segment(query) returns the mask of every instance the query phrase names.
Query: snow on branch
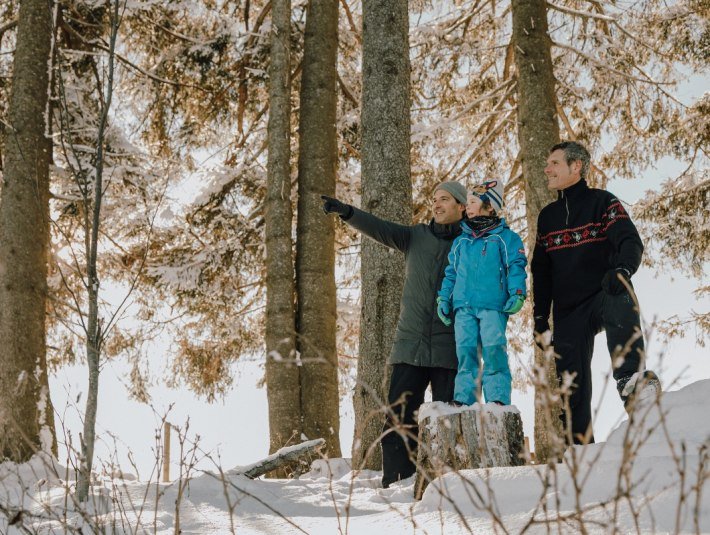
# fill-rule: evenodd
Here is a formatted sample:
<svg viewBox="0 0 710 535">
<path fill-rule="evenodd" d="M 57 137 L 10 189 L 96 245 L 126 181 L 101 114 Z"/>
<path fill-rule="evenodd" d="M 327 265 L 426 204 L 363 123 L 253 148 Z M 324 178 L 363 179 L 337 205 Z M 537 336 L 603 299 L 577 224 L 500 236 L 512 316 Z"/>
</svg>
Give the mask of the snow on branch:
<svg viewBox="0 0 710 535">
<path fill-rule="evenodd" d="M 557 11 L 564 13 L 582 17 L 606 21 L 616 23 L 616 18 L 611 16 L 602 14 L 589 12 L 585 11 L 581 11 L 547 2 L 547 6 Z"/>
<path fill-rule="evenodd" d="M 490 91 L 468 103 L 453 117 L 453 120 L 458 120 L 467 114 L 479 104 L 485 101 L 495 97 L 504 90 L 515 84 L 515 80 L 511 78 L 505 80 Z M 445 125 L 450 126 L 450 120 L 447 120 Z M 506 95 L 511 92 L 509 90 Z"/>
<path fill-rule="evenodd" d="M 619 70 L 596 58 L 585 53 L 574 47 L 556 41 L 552 41 L 553 46 L 570 51 L 601 68 L 607 70 L 627 79 L 656 86 L 667 85 L 673 85 L 669 82 L 659 82 L 649 77 L 645 78 L 637 77 Z"/>
<path fill-rule="evenodd" d="M 13 29 L 17 26 L 18 20 L 17 18 L 13 18 L 13 19 L 0 26 L 0 40 L 1 42 L 2 38 L 6 32 Z"/>
<path fill-rule="evenodd" d="M 318 452 L 322 448 L 325 443 L 325 439 L 320 438 L 301 443 L 293 446 L 281 448 L 273 454 L 262 460 L 247 466 L 236 468 L 230 471 L 230 475 L 243 475 L 251 479 L 253 479 L 284 466 L 292 463 L 302 458 Z"/>
</svg>

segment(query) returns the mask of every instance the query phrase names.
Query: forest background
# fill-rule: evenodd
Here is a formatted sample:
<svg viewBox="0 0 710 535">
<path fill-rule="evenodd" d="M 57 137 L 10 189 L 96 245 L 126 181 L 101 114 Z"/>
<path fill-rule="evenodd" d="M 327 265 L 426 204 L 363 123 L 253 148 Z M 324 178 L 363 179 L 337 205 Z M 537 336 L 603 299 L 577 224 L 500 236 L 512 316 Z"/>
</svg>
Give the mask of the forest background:
<svg viewBox="0 0 710 535">
<path fill-rule="evenodd" d="M 649 361 L 670 389 L 710 375 L 704 344 L 710 323 L 707 307 L 709 98 L 707 93 L 708 7 L 698 0 L 599 3 L 594 1 L 524 2 L 392 2 L 390 23 L 409 53 L 397 63 L 384 56 L 373 60 L 405 79 L 399 127 L 383 144 L 380 166 L 395 172 L 379 174 L 364 127 L 363 73 L 370 73 L 362 48 L 378 42 L 364 33 L 362 20 L 376 12 L 376 2 L 192 2 L 32 2 L 49 32 L 35 32 L 44 45 L 26 49 L 48 69 L 34 96 L 41 113 L 13 109 L 11 83 L 23 14 L 17 1 L 0 6 L 0 116 L 2 120 L 2 276 L 13 266 L 8 186 L 14 184 L 13 135 L 36 119 L 46 146 L 46 192 L 37 216 L 17 236 L 25 246 L 39 246 L 33 263 L 19 271 L 45 280 L 39 301 L 21 301 L 41 329 L 24 368 L 38 386 L 20 389 L 8 348 L 20 345 L 7 313 L 0 318 L 3 353 L 3 407 L 18 407 L 24 390 L 36 429 L 35 446 L 47 447 L 46 387 L 56 410 L 57 442 L 77 448 L 91 390 L 79 378 L 94 358 L 94 378 L 102 378 L 97 400 L 101 459 L 110 461 L 116 438 L 123 468 L 129 445 L 142 471 L 152 465 L 153 433 L 174 399 L 177 404 L 166 418 L 184 430 L 186 419 L 207 452 L 219 441 L 226 464 L 248 463 L 277 447 L 328 428 L 341 411 L 356 429 L 366 418 L 356 409 L 348 418 L 350 400 L 358 395 L 358 356 L 372 334 L 361 329 L 360 237 L 321 215 L 317 195 L 334 193 L 353 204 L 388 209 L 394 220 L 425 221 L 432 187 L 449 178 L 469 184 L 493 177 L 505 180 L 509 223 L 531 243 L 530 223 L 544 176 L 528 169 L 555 137 L 584 141 L 593 152 L 592 184 L 608 188 L 629 204 L 647 245 L 644 267 L 635 280 L 652 342 Z M 269 239 L 279 235 L 269 225 L 274 145 L 269 143 L 276 38 L 287 39 L 286 104 L 273 109 L 287 112 L 285 210 L 276 220 L 286 224 L 286 247 L 279 256 L 295 272 L 286 302 L 298 304 L 291 326 L 268 336 Z M 523 411 L 527 434 L 533 435 L 533 392 L 523 393 L 535 360 L 529 338 L 530 310 L 511 323 L 511 345 L 518 389 L 514 401 Z M 543 38 L 527 53 L 546 52 L 553 79 L 535 85 L 543 94 L 521 89 L 527 78 L 540 74 L 526 58 L 524 34 Z M 541 136 L 532 155 L 523 130 L 539 126 L 529 118 L 550 104 L 557 133 Z M 276 432 L 276 406 L 297 410 L 295 433 Z M 348 455 L 353 432 L 344 425 L 329 444 L 332 455 Z M 621 414 L 616 400 L 600 407 L 600 424 L 609 430 Z M 288 6 L 288 31 L 275 32 L 272 18 Z M 363 244 L 363 257 L 375 262 L 389 256 Z M 606 377 L 608 356 L 595 356 L 596 374 Z M 385 92 L 394 84 L 385 76 L 372 80 Z M 297 407 L 277 397 L 296 393 Z M 293 380 L 293 369 L 312 370 Z M 266 389 L 253 390 L 266 373 Z M 3 310 L 14 296 L 2 293 Z M 536 8 L 529 21 L 519 13 Z M 325 397 L 308 401 L 315 389 Z M 290 347 L 275 347 L 288 337 Z"/>
</svg>

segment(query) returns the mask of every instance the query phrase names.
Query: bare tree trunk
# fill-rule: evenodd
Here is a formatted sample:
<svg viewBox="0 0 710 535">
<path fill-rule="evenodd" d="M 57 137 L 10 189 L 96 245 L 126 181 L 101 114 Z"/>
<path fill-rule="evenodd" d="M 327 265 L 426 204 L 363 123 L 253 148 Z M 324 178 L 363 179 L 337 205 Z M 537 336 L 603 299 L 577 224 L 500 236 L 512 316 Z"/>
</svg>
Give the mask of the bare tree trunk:
<svg viewBox="0 0 710 535">
<path fill-rule="evenodd" d="M 334 220 L 322 214 L 320 194 L 334 195 L 337 160 L 336 103 L 336 65 L 338 38 L 338 2 L 334 0 L 309 0 L 306 23 L 300 99 L 297 238 L 296 269 L 298 312 L 298 347 L 302 361 L 301 374 L 301 403 L 303 418 L 303 431 L 308 439 L 326 438 L 325 453 L 330 457 L 340 457 L 339 423 L 338 364 L 335 341 L 336 317 L 336 296 L 334 270 Z"/>
<path fill-rule="evenodd" d="M 526 215 L 528 230 L 528 248 L 530 252 L 534 249 L 537 227 L 537 218 L 541 209 L 555 198 L 548 188 L 544 170 L 549 148 L 559 142 L 559 128 L 556 110 L 555 80 L 551 58 L 551 41 L 548 34 L 546 0 L 513 0 L 512 6 L 513 22 L 513 39 L 517 72 L 518 114 L 518 136 L 520 147 L 523 174 L 525 181 Z M 536 403 L 535 418 L 535 446 L 537 459 L 543 463 L 551 455 L 551 433 L 557 433 L 561 436 L 561 421 L 556 417 L 561 407 L 546 408 L 546 404 Z M 536 401 L 542 396 L 547 397 L 548 387 L 557 384 L 554 362 L 545 363 L 541 352 L 536 348 L 535 366 L 546 366 L 548 385 L 536 385 Z"/>
<path fill-rule="evenodd" d="M 94 164 L 94 181 L 92 190 L 86 190 L 85 201 L 86 207 L 91 206 L 91 213 L 87 208 L 85 224 L 87 270 L 88 314 L 86 325 L 86 344 L 89 381 L 86 410 L 84 416 L 84 430 L 81 442 L 81 460 L 77 485 L 77 499 L 83 503 L 88 499 L 95 440 L 95 429 L 98 400 L 99 369 L 103 336 L 100 323 L 98 307 L 99 297 L 99 279 L 97 269 L 99 232 L 103 191 L 104 144 L 113 91 L 115 50 L 119 22 L 119 0 L 113 0 L 111 11 L 110 37 L 107 67 L 107 84 L 105 88 L 100 85 L 102 79 L 96 76 L 97 90 L 103 94 L 103 98 L 99 99 L 102 104 L 96 142 L 96 152 Z M 90 203 L 89 196 L 92 192 L 93 196 Z"/>
<path fill-rule="evenodd" d="M 294 264 L 293 260 L 291 188 L 290 171 L 290 28 L 291 0 L 272 0 L 271 63 L 269 69 L 269 106 L 267 182 L 265 227 L 266 250 L 266 372 L 267 395 L 269 407 L 270 453 L 274 453 L 284 446 L 300 442 L 301 430 L 301 411 L 299 373 L 295 358 Z M 282 469 L 272 472 L 273 476 L 286 477 L 286 472 Z"/>
<path fill-rule="evenodd" d="M 12 94 L 10 98 L 2 197 L 0 201 L 0 456 L 19 462 L 25 461 L 38 449 L 51 451 L 56 434 L 48 416 L 52 410 L 47 382 L 45 325 L 47 261 L 49 234 L 49 165 L 51 157 L 51 143 L 48 137 L 48 97 L 52 28 L 52 5 L 46 0 L 25 0 L 20 5 L 16 46 L 13 68 Z"/>
<path fill-rule="evenodd" d="M 383 218 L 405 224 L 412 224 L 412 192 L 410 172 L 410 69 L 408 35 L 408 4 L 406 0 L 364 0 L 363 5 L 363 44 L 362 155 L 362 205 L 365 210 Z M 377 470 L 382 468 L 381 451 L 376 447 L 384 422 L 382 404 L 386 403 L 389 378 L 387 359 L 390 352 L 399 314 L 401 294 L 404 282 L 404 257 L 396 252 L 386 253 L 380 245 L 364 238 L 361 248 L 361 297 L 362 301 L 357 384 L 354 395 L 355 431 L 352 454 L 353 466 Z"/>
</svg>

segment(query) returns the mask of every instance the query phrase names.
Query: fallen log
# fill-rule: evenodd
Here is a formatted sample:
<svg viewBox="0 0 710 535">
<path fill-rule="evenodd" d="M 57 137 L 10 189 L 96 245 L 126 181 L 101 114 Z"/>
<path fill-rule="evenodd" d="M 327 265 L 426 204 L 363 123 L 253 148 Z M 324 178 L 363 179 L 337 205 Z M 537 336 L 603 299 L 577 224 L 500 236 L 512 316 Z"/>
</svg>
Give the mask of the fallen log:
<svg viewBox="0 0 710 535">
<path fill-rule="evenodd" d="M 419 414 L 419 442 L 417 460 L 417 472 L 415 484 L 415 499 L 420 500 L 427 486 L 432 480 L 446 472 L 467 469 L 485 468 L 505 466 L 517 466 L 525 464 L 524 439 L 521 417 L 516 407 L 512 406 L 485 405 L 475 404 L 469 407 L 453 407 L 444 403 L 436 402 L 422 405 Z"/>
<path fill-rule="evenodd" d="M 301 443 L 293 446 L 284 447 L 278 450 L 273 454 L 255 463 L 246 466 L 234 468 L 227 473 L 230 475 L 243 475 L 251 479 L 253 479 L 284 466 L 294 463 L 307 456 L 317 454 L 326 442 L 323 438 L 319 438 Z"/>
</svg>

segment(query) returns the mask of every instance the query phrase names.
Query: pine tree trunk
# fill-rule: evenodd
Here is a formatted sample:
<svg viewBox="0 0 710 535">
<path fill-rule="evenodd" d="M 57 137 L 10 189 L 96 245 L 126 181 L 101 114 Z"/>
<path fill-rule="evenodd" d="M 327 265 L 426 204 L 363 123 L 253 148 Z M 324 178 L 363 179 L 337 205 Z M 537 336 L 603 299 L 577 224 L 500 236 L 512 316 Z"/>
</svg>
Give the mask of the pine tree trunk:
<svg viewBox="0 0 710 535">
<path fill-rule="evenodd" d="M 49 69 L 52 29 L 51 4 L 45 0 L 25 0 L 20 6 L 13 74 L 12 91 L 9 107 L 9 127 L 6 131 L 4 182 L 0 210 L 0 456 L 19 462 L 27 460 L 37 449 L 51 450 L 55 439 L 54 429 L 48 417 L 52 410 L 47 383 L 45 322 L 47 261 L 49 233 L 48 201 L 49 197 L 49 166 L 51 155 L 51 143 L 47 136 Z"/>
<path fill-rule="evenodd" d="M 362 205 L 365 210 L 388 220 L 410 225 L 412 216 L 412 192 L 410 172 L 410 69 L 408 35 L 408 5 L 406 0 L 364 0 L 363 5 L 363 67 L 362 132 Z M 353 467 L 379 470 L 382 465 L 381 452 L 377 445 L 384 422 L 382 404 L 387 402 L 389 376 L 387 363 L 399 314 L 401 294 L 404 282 L 404 257 L 398 252 L 388 250 L 368 239 L 363 239 L 361 257 L 361 313 L 357 383 L 354 396 L 355 434 L 352 453 Z"/>
<path fill-rule="evenodd" d="M 336 103 L 336 76 L 338 2 L 333 0 L 310 0 L 307 10 L 300 99 L 297 238 L 296 267 L 298 314 L 297 318 L 298 348 L 302 362 L 301 371 L 301 403 L 303 419 L 303 432 L 309 440 L 323 437 L 326 441 L 325 453 L 330 457 L 340 457 L 339 425 L 338 365 L 335 341 L 336 317 L 336 296 L 334 270 L 334 220 L 322 214 L 320 194 L 334 195 L 337 160 Z"/>
<path fill-rule="evenodd" d="M 513 40 L 515 52 L 515 62 L 518 75 L 517 85 L 518 101 L 518 136 L 520 147 L 523 174 L 525 181 L 526 215 L 528 230 L 528 250 L 531 254 L 534 247 L 537 228 L 537 218 L 541 209 L 554 199 L 554 195 L 547 187 L 547 181 L 544 171 L 549 148 L 560 141 L 556 107 L 555 80 L 551 58 L 551 41 L 548 34 L 546 0 L 513 0 L 512 6 L 513 22 Z M 561 434 L 561 422 L 557 416 L 560 409 L 559 405 L 545 408 L 545 404 L 536 403 L 535 416 L 535 446 L 537 459 L 542 463 L 551 455 L 552 433 Z M 541 397 L 547 398 L 548 387 L 558 384 L 553 362 L 544 363 L 542 352 L 535 348 L 535 366 L 546 366 L 548 385 L 536 385 L 536 401 L 540 401 Z"/>
<path fill-rule="evenodd" d="M 272 0 L 271 52 L 269 96 L 270 102 L 268 130 L 268 150 L 265 231 L 266 251 L 266 380 L 269 409 L 270 453 L 274 453 L 282 447 L 300 442 L 301 430 L 301 413 L 299 371 L 295 361 L 294 263 L 291 232 L 293 215 L 291 201 L 290 158 L 290 28 L 291 0 Z M 276 471 L 270 475 L 281 477 L 288 475 L 284 470 Z"/>
</svg>

